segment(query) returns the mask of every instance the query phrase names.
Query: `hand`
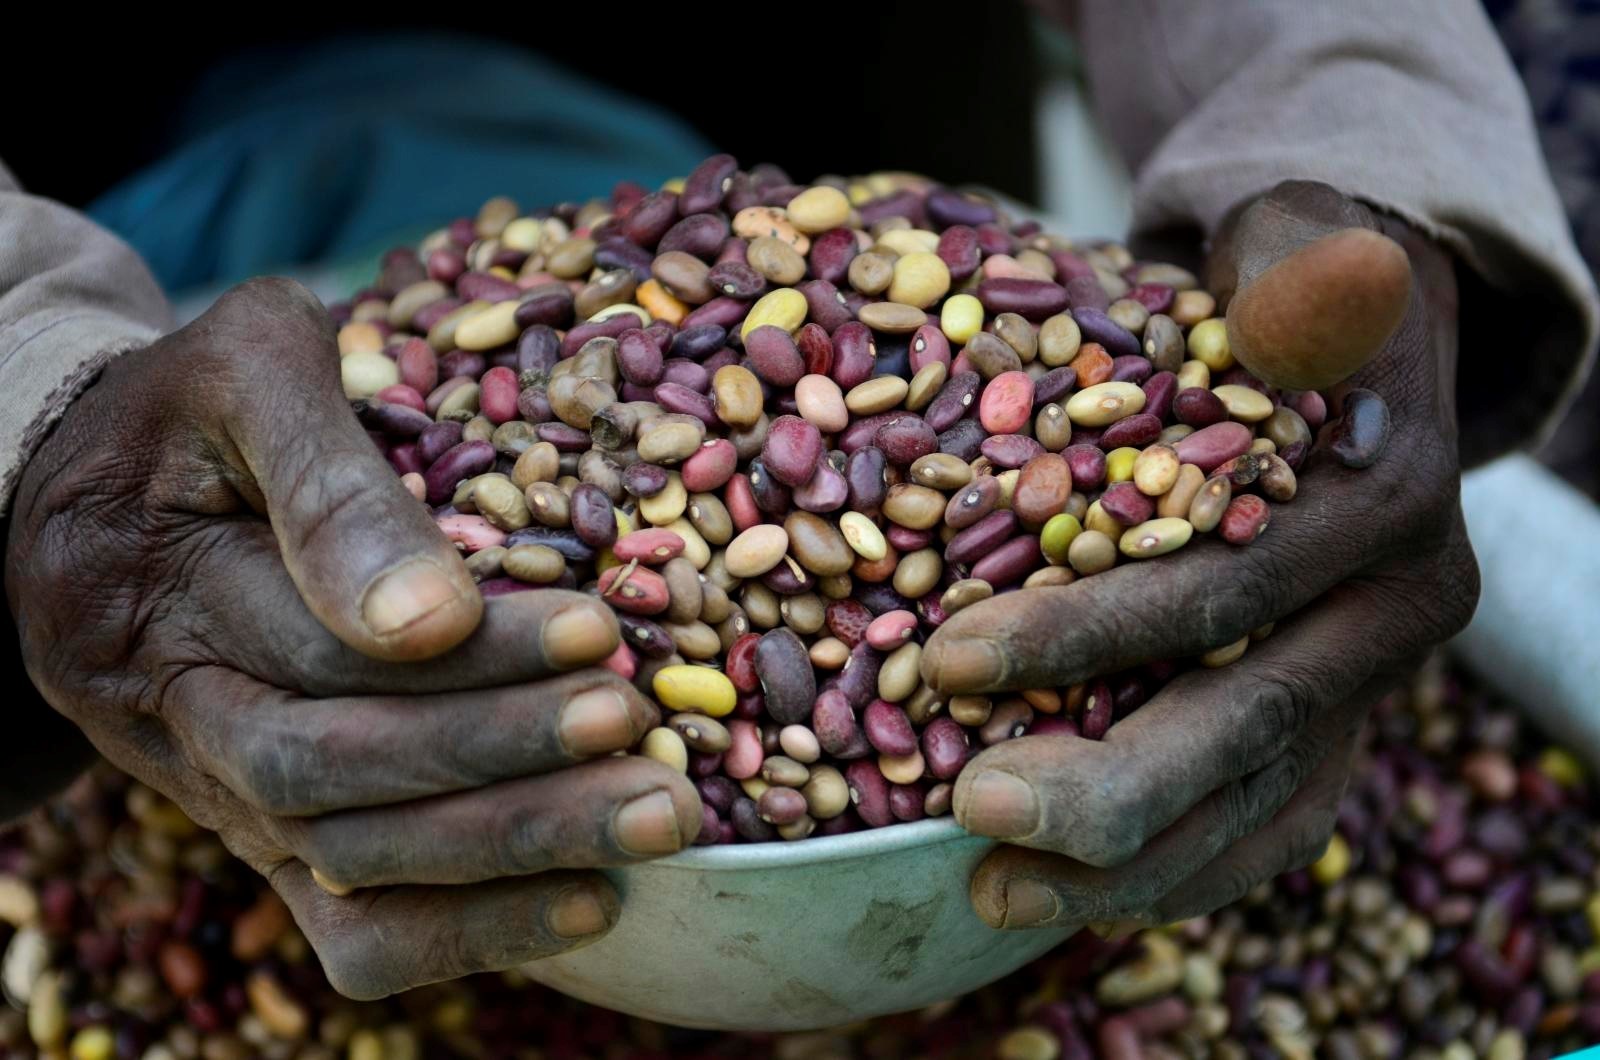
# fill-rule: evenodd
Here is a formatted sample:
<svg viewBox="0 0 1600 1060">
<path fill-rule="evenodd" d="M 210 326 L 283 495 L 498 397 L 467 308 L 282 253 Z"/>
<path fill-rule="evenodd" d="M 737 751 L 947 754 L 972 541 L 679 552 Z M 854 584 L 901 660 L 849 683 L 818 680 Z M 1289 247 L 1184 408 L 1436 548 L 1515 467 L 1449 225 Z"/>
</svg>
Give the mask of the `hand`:
<svg viewBox="0 0 1600 1060">
<path fill-rule="evenodd" d="M 1126 565 L 1066 586 L 1019 591 L 961 611 L 931 637 L 923 658 L 923 676 L 939 691 L 952 694 L 1063 686 L 1152 661 L 1195 657 L 1275 621 L 1276 629 L 1231 666 L 1185 672 L 1096 742 L 1065 735 L 1022 737 L 985 750 L 966 767 L 954 791 L 954 812 L 965 829 L 1010 842 L 985 859 L 971 883 L 974 908 L 991 926 L 1013 928 L 1124 921 L 1167 922 L 1207 912 L 1242 897 L 1253 884 L 1315 859 L 1330 837 L 1357 733 L 1372 702 L 1429 648 L 1462 628 L 1475 608 L 1479 579 L 1460 513 L 1455 414 L 1456 303 L 1451 261 L 1439 248 L 1397 223 L 1386 224 L 1324 185 L 1291 182 L 1234 215 L 1210 262 L 1213 287 L 1224 301 L 1272 264 L 1321 236 L 1352 226 L 1383 229 L 1407 248 L 1415 279 L 1403 323 L 1352 382 L 1386 398 L 1394 427 L 1378 462 L 1359 472 L 1316 457 L 1292 502 L 1274 506 L 1268 533 L 1244 549 L 1207 537 L 1166 558 Z M 1298 322 L 1307 330 L 1341 326 L 1326 297 L 1285 310 L 1319 316 Z M 1323 294 L 1339 275 L 1307 278 Z"/>
<path fill-rule="evenodd" d="M 285 281 L 258 280 L 232 290 L 194 324 L 116 362 L 72 408 L 23 475 L 9 538 L 6 585 L 30 679 L 113 762 L 170 797 L 273 883 L 343 994 L 366 999 L 469 972 L 505 968 L 593 941 L 616 921 L 617 896 L 599 874 L 553 870 L 614 864 L 672 852 L 692 841 L 701 821 L 698 797 L 687 778 L 645 757 L 606 757 L 632 744 L 659 718 L 656 708 L 610 671 L 590 668 L 619 643 L 615 618 L 590 596 L 537 590 L 484 601 L 457 555 L 357 423 L 342 393 L 331 323 L 310 292 Z"/>
</svg>

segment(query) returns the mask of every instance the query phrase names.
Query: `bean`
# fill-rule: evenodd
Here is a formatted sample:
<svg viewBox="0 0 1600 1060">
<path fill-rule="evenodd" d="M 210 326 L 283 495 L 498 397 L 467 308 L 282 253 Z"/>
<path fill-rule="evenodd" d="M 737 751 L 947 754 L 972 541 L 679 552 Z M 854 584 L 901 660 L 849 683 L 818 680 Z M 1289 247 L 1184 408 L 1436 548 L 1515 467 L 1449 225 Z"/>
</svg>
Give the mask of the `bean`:
<svg viewBox="0 0 1600 1060">
<path fill-rule="evenodd" d="M 979 408 L 980 421 L 991 434 L 1014 434 L 1030 420 L 1034 403 L 1034 383 L 1028 375 L 1021 371 L 1007 371 L 993 378 L 983 390 Z"/>
<path fill-rule="evenodd" d="M 1141 559 L 1157 557 L 1177 550 L 1187 543 L 1194 529 L 1186 519 L 1174 517 L 1151 519 L 1132 526 L 1121 535 L 1119 546 L 1122 553 L 1132 558 Z"/>
<path fill-rule="evenodd" d="M 1344 466 L 1357 469 L 1369 467 L 1380 457 L 1390 434 L 1390 415 L 1384 399 L 1372 391 L 1364 389 L 1354 389 L 1345 396 L 1342 416 L 1335 422 L 1331 433 L 1330 452 Z"/>
<path fill-rule="evenodd" d="M 960 372 L 952 375 L 929 406 L 923 417 L 935 431 L 944 431 L 955 425 L 967 412 L 977 400 L 983 379 L 975 372 Z"/>
<path fill-rule="evenodd" d="M 1223 539 L 1234 545 L 1245 545 L 1251 543 L 1266 531 L 1271 513 L 1261 497 L 1245 494 L 1232 497 L 1221 517 L 1218 528 Z"/>
<path fill-rule="evenodd" d="M 1064 406 L 1067 414 L 1074 424 L 1081 427 L 1106 427 L 1125 417 L 1139 412 L 1144 408 L 1145 394 L 1140 388 L 1130 383 L 1118 382 L 1101 382 L 1087 387 L 1072 396 Z"/>
<path fill-rule="evenodd" d="M 1100 508 L 1121 526 L 1131 526 L 1144 522 L 1154 515 L 1154 502 L 1130 482 L 1124 481 L 1109 486 L 1099 500 Z"/>
<path fill-rule="evenodd" d="M 862 821 L 870 827 L 882 827 L 892 823 L 894 819 L 889 803 L 889 785 L 876 763 L 868 761 L 858 761 L 849 763 L 844 772 L 851 802 Z"/>
<path fill-rule="evenodd" d="M 820 576 L 843 574 L 849 571 L 854 561 L 856 553 L 846 534 L 829 521 L 809 512 L 799 511 L 788 514 L 783 525 L 788 541 L 788 548 L 806 569 Z"/>
<path fill-rule="evenodd" d="M 892 755 L 907 755 L 918 749 L 918 738 L 904 710 L 893 703 L 878 698 L 868 705 L 862 716 L 863 729 L 871 746 L 880 753 Z"/>
<path fill-rule="evenodd" d="M 1265 395 L 1247 386 L 1228 384 L 1213 388 L 1212 394 L 1220 400 L 1230 417 L 1243 423 L 1256 423 L 1266 420 L 1273 412 L 1272 400 Z"/>
<path fill-rule="evenodd" d="M 816 696 L 815 679 L 805 647 L 793 630 L 779 628 L 763 635 L 755 651 L 755 667 L 760 679 L 767 712 L 781 724 L 797 723 L 810 717 Z"/>
<path fill-rule="evenodd" d="M 994 381 L 1004 374 L 1021 371 L 1023 364 L 1015 349 L 996 336 L 986 332 L 979 332 L 970 339 L 962 352 L 962 358 L 985 380 Z M 1028 397 L 1031 406 L 1031 385 Z"/>
<path fill-rule="evenodd" d="M 987 747 L 1024 735 L 1033 719 L 1033 710 L 1026 700 L 1019 698 L 1007 698 L 994 706 L 989 717 L 979 728 L 979 739 Z"/>
<path fill-rule="evenodd" d="M 976 479 L 964 490 L 952 496 L 946 505 L 943 516 L 944 524 L 955 530 L 963 530 L 974 525 L 994 511 L 1000 500 L 1001 488 L 997 478 L 986 475 Z M 953 558 L 951 562 L 965 562 Z"/>
<path fill-rule="evenodd" d="M 1297 478 L 1295 472 L 1285 460 L 1275 454 L 1268 454 L 1262 460 L 1261 470 L 1257 480 L 1263 493 L 1271 500 L 1282 503 L 1293 499 L 1297 491 Z"/>
<path fill-rule="evenodd" d="M 978 287 L 976 295 L 990 313 L 1015 313 L 1031 321 L 1042 321 L 1065 310 L 1069 303 L 1068 289 L 1054 283 L 1042 280 L 998 278 L 984 280 Z"/>
<path fill-rule="evenodd" d="M 1213 478 L 1206 481 L 1197 492 L 1190 506 L 1187 518 L 1197 532 L 1206 533 L 1217 527 L 1232 498 L 1232 485 L 1227 478 Z"/>
<path fill-rule="evenodd" d="M 1178 441 L 1174 447 L 1181 462 L 1197 465 L 1204 472 L 1209 473 L 1224 463 L 1246 452 L 1253 439 L 1250 429 L 1242 424 L 1231 422 L 1222 422 L 1205 427 Z"/>
<path fill-rule="evenodd" d="M 1019 582 L 1038 565 L 1042 557 L 1038 537 L 1034 535 L 1021 535 L 1008 541 L 976 562 L 972 568 L 972 577 L 986 581 L 999 588 Z"/>
<path fill-rule="evenodd" d="M 1157 501 L 1157 515 L 1161 517 L 1187 517 L 1195 497 L 1206 480 L 1203 472 L 1193 464 L 1181 464 L 1172 485 Z M 1138 485 L 1138 471 L 1136 462 L 1135 481 Z"/>
<path fill-rule="evenodd" d="M 1018 514 L 1010 510 L 993 511 L 970 524 L 950 539 L 945 548 L 945 555 L 948 562 L 961 565 L 970 565 L 997 549 L 1017 532 L 1019 518 Z M 986 481 L 995 482 L 992 478 Z"/>
<path fill-rule="evenodd" d="M 908 698 L 915 690 L 920 679 L 921 645 L 912 642 L 895 649 L 883 662 L 878 674 L 877 691 L 879 698 L 896 703 Z"/>
<path fill-rule="evenodd" d="M 945 498 L 936 490 L 910 483 L 897 483 L 889 488 L 881 508 L 885 517 L 902 526 L 914 529 L 930 529 L 938 525 L 942 518 L 946 504 Z"/>
<path fill-rule="evenodd" d="M 1106 533 L 1090 529 L 1077 534 L 1070 543 L 1067 554 L 1069 564 L 1078 575 L 1088 576 L 1110 569 L 1116 562 L 1117 546 Z"/>
<path fill-rule="evenodd" d="M 980 445 L 981 454 L 994 465 L 1006 470 L 1019 469 L 1032 459 L 1044 452 L 1043 447 L 1035 440 L 1019 434 L 996 435 L 985 438 Z"/>
</svg>

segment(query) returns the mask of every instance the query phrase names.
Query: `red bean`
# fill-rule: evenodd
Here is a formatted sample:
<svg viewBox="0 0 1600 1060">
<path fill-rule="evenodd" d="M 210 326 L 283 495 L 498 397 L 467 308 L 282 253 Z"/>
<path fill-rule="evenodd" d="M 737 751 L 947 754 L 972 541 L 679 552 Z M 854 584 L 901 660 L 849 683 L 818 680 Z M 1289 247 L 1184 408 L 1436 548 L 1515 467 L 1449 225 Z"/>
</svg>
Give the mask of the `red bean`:
<svg viewBox="0 0 1600 1060">
<path fill-rule="evenodd" d="M 807 301 L 809 319 L 824 329 L 831 336 L 842 326 L 853 319 L 854 312 L 846 306 L 844 297 L 834 284 L 822 279 L 814 279 L 801 284 L 796 288 Z"/>
<path fill-rule="evenodd" d="M 439 505 L 448 502 L 461 481 L 489 471 L 494 466 L 496 455 L 493 445 L 485 441 L 468 441 L 455 445 L 432 462 L 424 474 L 427 500 L 431 504 Z"/>
<path fill-rule="evenodd" d="M 662 351 L 652 338 L 642 329 L 630 328 L 618 336 L 617 365 L 623 379 L 640 386 L 651 387 L 661 381 L 664 365 Z"/>
<path fill-rule="evenodd" d="M 1109 486 L 1101 496 L 1099 502 L 1103 511 L 1123 526 L 1133 526 L 1151 519 L 1154 513 L 1154 500 L 1144 494 L 1131 482 L 1120 482 Z"/>
<path fill-rule="evenodd" d="M 870 827 L 883 827 L 893 822 L 894 818 L 889 802 L 889 783 L 883 776 L 875 762 L 857 761 L 849 764 L 844 771 L 852 802 L 858 815 Z"/>
<path fill-rule="evenodd" d="M 494 367 L 481 376 L 479 404 L 481 413 L 493 423 L 498 425 L 517 418 L 517 402 L 520 390 L 516 373 L 508 367 Z"/>
<path fill-rule="evenodd" d="M 1014 511 L 1006 509 L 991 512 L 959 532 L 946 544 L 945 557 L 948 564 L 971 565 L 997 549 L 1018 531 L 1018 516 Z M 994 487 L 998 492 L 998 482 Z"/>
<path fill-rule="evenodd" d="M 897 414 L 875 432 L 873 444 L 881 451 L 889 462 L 900 467 L 906 467 L 921 457 L 937 451 L 938 447 L 938 436 L 922 417 L 912 413 Z"/>
<path fill-rule="evenodd" d="M 1142 412 L 1124 418 L 1106 428 L 1100 439 L 1100 447 L 1107 451 L 1122 447 L 1142 448 L 1155 442 L 1160 435 L 1162 428 L 1161 420 L 1154 414 Z"/>
<path fill-rule="evenodd" d="M 745 349 L 750 369 L 764 381 L 778 387 L 791 388 L 806 374 L 806 364 L 790 334 L 783 329 L 772 325 L 764 325 L 753 330 L 745 337 Z"/>
<path fill-rule="evenodd" d="M 947 228 L 941 233 L 936 252 L 949 269 L 952 282 L 960 283 L 976 272 L 981 262 L 982 254 L 978 244 L 977 232 L 972 226 L 957 223 Z"/>
<path fill-rule="evenodd" d="M 966 730 L 959 724 L 947 716 L 941 715 L 931 720 L 922 731 L 920 745 L 929 773 L 939 780 L 954 780 L 970 756 L 970 745 Z"/>
<path fill-rule="evenodd" d="M 1225 462 L 1247 451 L 1253 440 L 1252 432 L 1246 425 L 1233 422 L 1222 422 L 1201 429 L 1177 441 L 1175 448 L 1181 462 L 1195 464 L 1208 473 Z"/>
<path fill-rule="evenodd" d="M 833 362 L 829 375 L 845 393 L 873 376 L 876 365 L 876 351 L 871 332 L 866 325 L 856 321 L 850 321 L 841 325 L 832 333 Z"/>
<path fill-rule="evenodd" d="M 1179 391 L 1173 398 L 1172 412 L 1178 422 L 1197 428 L 1202 428 L 1226 421 L 1229 415 L 1223 402 L 1209 390 L 1202 387 L 1190 387 Z"/>
<path fill-rule="evenodd" d="M 1244 494 L 1233 497 L 1223 514 L 1218 530 L 1223 539 L 1234 545 L 1248 545 L 1266 531 L 1271 513 L 1264 500 L 1254 494 Z"/>
</svg>

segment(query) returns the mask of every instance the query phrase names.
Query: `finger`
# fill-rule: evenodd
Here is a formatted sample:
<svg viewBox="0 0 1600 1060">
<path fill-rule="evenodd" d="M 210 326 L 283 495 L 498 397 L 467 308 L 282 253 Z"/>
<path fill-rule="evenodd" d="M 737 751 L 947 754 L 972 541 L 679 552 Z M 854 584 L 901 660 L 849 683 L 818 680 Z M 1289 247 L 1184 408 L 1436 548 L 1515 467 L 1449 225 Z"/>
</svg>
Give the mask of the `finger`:
<svg viewBox="0 0 1600 1060">
<path fill-rule="evenodd" d="M 545 773 L 628 748 L 659 722 L 659 709 L 613 672 L 591 669 L 537 683 L 419 696 L 377 695 L 310 700 L 215 666 L 189 671 L 171 687 L 173 709 L 181 713 L 191 752 L 201 757 L 199 764 L 255 809 L 277 816 L 303 816 L 403 801 L 472 788 L 513 777 Z"/>
<path fill-rule="evenodd" d="M 1343 795 L 1357 741 L 1352 739 L 1343 742 L 1326 758 L 1308 780 L 1269 822 L 1239 841 L 1161 899 L 1143 918 L 1158 923 L 1168 923 L 1209 912 L 1243 898 L 1256 884 L 1315 861 L 1324 852 L 1335 829 L 1339 803 Z"/>
<path fill-rule="evenodd" d="M 1326 389 L 1352 375 L 1381 351 L 1399 326 L 1409 304 L 1412 279 L 1409 259 L 1403 247 L 1379 232 L 1369 212 L 1327 185 L 1308 182 L 1286 182 L 1252 204 L 1237 218 L 1214 255 L 1214 278 L 1232 295 L 1225 318 L 1232 355 L 1256 376 L 1271 385 L 1300 390 Z"/>
<path fill-rule="evenodd" d="M 505 876 L 528 875 L 553 869 L 624 864 L 674 853 L 693 843 L 701 821 L 701 807 L 695 787 L 684 775 L 646 757 L 609 758 L 545 776 L 509 780 L 474 790 L 393 806 L 347 811 L 314 818 L 275 818 L 272 825 L 283 845 L 342 889 L 397 884 L 461 884 Z"/>
<path fill-rule="evenodd" d="M 225 353 L 242 328 L 275 332 L 280 359 L 268 361 L 252 355 L 240 367 L 216 420 L 225 459 L 240 475 L 239 490 L 267 514 L 277 538 L 283 562 L 311 613 L 338 638 L 365 655 L 392 660 L 427 659 L 465 640 L 479 622 L 484 604 L 458 554 L 408 492 L 353 416 L 343 390 L 333 328 L 313 295 L 288 280 L 259 280 L 234 288 L 192 326 Z"/>
<path fill-rule="evenodd" d="M 614 888 L 596 873 L 562 872 L 455 887 L 397 887 L 336 897 L 316 885 L 305 866 L 291 860 L 270 873 L 270 879 L 319 957 L 330 982 L 340 993 L 355 1000 L 373 1000 L 419 986 L 479 972 L 499 971 L 584 946 L 603 936 L 615 923 L 621 909 Z"/>
<path fill-rule="evenodd" d="M 321 696 L 369 692 L 426 693 L 532 681 L 602 661 L 615 650 L 621 636 L 613 611 L 590 595 L 544 588 L 485 600 L 482 622 L 464 642 L 445 654 L 424 661 L 394 662 L 370 658 L 330 634 L 306 607 L 286 573 L 268 528 L 243 520 L 219 527 L 213 547 L 196 549 L 190 568 L 192 584 L 205 584 L 207 592 L 191 594 L 184 606 L 198 636 L 222 661 L 273 685 Z"/>
<path fill-rule="evenodd" d="M 1388 682 L 1375 680 L 1346 702 L 1323 713 L 1285 752 L 1256 772 L 1226 784 L 1206 797 L 1142 848 L 1133 859 L 1111 868 L 1098 867 L 1064 856 L 1007 845 L 988 856 L 974 875 L 970 890 L 974 908 L 987 923 L 998 928 L 1028 928 L 1070 923 L 1122 921 L 1147 916 L 1151 908 L 1235 843 L 1265 826 L 1338 748 L 1353 746 L 1372 703 L 1381 696 Z"/>
<path fill-rule="evenodd" d="M 1345 700 L 1390 660 L 1410 657 L 1418 645 L 1386 643 L 1371 621 L 1375 599 L 1358 585 L 1349 585 L 1284 623 L 1271 638 L 1255 645 L 1239 662 L 1220 670 L 1194 670 L 1178 678 L 1096 742 L 1070 736 L 1016 739 L 988 748 L 963 770 L 952 797 L 956 819 L 969 831 L 1071 856 L 1093 865 L 1119 865 L 1209 793 L 1260 768 L 1283 753 L 1324 709 Z"/>
<path fill-rule="evenodd" d="M 922 654 L 921 673 L 932 688 L 951 695 L 1068 685 L 1151 661 L 1195 656 L 1239 639 L 1250 631 L 1301 608 L 1371 561 L 1368 542 L 1346 531 L 1365 503 L 1365 486 L 1331 468 L 1326 476 L 1308 477 L 1294 503 L 1275 507 L 1269 532 L 1245 549 L 1207 537 L 1168 557 L 1124 565 L 1068 585 L 1019 590 L 961 609 L 932 634 Z"/>
</svg>

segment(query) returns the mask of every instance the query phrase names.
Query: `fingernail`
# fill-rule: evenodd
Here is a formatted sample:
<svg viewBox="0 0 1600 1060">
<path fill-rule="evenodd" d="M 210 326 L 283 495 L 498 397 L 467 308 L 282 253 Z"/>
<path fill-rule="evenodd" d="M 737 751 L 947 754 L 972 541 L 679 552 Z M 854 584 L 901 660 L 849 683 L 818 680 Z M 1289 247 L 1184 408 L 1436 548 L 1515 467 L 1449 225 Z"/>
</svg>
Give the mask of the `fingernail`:
<svg viewBox="0 0 1600 1060">
<path fill-rule="evenodd" d="M 353 888 L 342 886 L 330 880 L 314 867 L 310 871 L 313 882 L 328 894 L 338 897 L 348 896 L 352 892 Z"/>
<path fill-rule="evenodd" d="M 973 781 L 962 804 L 957 810 L 959 821 L 967 831 L 999 839 L 1023 838 L 1031 834 L 1038 828 L 1039 803 L 1031 786 L 1014 775 L 996 770 L 981 772 Z"/>
<path fill-rule="evenodd" d="M 616 691 L 602 688 L 579 693 L 567 701 L 559 716 L 558 735 L 563 746 L 573 756 L 587 756 L 605 754 L 625 748 L 632 742 L 634 734 L 627 705 Z"/>
<path fill-rule="evenodd" d="M 1102 939 L 1108 941 L 1120 941 L 1134 934 L 1148 926 L 1144 922 L 1137 920 L 1121 920 L 1119 921 L 1093 923 L 1086 925 L 1091 932 Z"/>
<path fill-rule="evenodd" d="M 1059 902 L 1054 890 L 1036 881 L 1025 879 L 1013 879 L 1006 884 L 1004 893 L 1005 901 L 1005 914 L 1003 926 L 1007 928 L 1025 928 L 1048 922 L 1054 919 L 1059 910 Z"/>
<path fill-rule="evenodd" d="M 941 644 L 932 665 L 931 683 L 942 691 L 951 692 L 974 691 L 990 688 L 1000 681 L 1004 672 L 1004 661 L 997 647 L 985 639 L 967 638 L 947 641 Z"/>
<path fill-rule="evenodd" d="M 673 853 L 681 849 L 682 843 L 675 806 L 670 795 L 663 790 L 635 799 L 625 804 L 617 811 L 613 825 L 617 843 L 627 853 L 638 856 L 655 856 Z"/>
<path fill-rule="evenodd" d="M 564 892 L 548 909 L 547 922 L 550 929 L 555 935 L 564 938 L 579 938 L 605 930 L 608 925 L 606 910 L 597 897 L 587 888 L 580 888 Z"/>
<path fill-rule="evenodd" d="M 561 612 L 545 622 L 541 635 L 544 657 L 555 668 L 566 669 L 593 663 L 605 658 L 615 647 L 614 627 L 593 607 L 582 604 Z"/>
<path fill-rule="evenodd" d="M 377 636 L 387 636 L 408 627 L 457 599 L 459 595 L 455 582 L 429 560 L 414 559 L 405 562 L 380 576 L 368 588 L 362 604 L 363 618 L 370 631 Z"/>
</svg>

